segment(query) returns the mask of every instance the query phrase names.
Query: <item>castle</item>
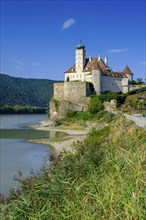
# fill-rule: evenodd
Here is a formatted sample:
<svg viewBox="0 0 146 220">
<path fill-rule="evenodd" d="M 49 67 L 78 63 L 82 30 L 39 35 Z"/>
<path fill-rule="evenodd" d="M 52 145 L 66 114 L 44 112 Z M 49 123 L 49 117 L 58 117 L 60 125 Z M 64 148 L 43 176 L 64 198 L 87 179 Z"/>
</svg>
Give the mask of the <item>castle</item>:
<svg viewBox="0 0 146 220">
<path fill-rule="evenodd" d="M 133 74 L 129 67 L 127 65 L 125 68 L 122 72 L 114 72 L 108 65 L 108 59 L 106 56 L 103 62 L 100 55 L 96 58 L 91 58 L 93 57 L 86 58 L 86 54 L 85 47 L 81 42 L 76 46 L 75 63 L 75 64 L 68 69 L 65 73 L 65 81 L 84 81 L 88 82 L 93 83 L 94 88 L 96 94 L 100 94 L 109 91 L 127 93 L 129 89 L 129 82 L 133 80 Z"/>
<path fill-rule="evenodd" d="M 86 58 L 85 46 L 81 42 L 77 45 L 76 49 L 75 64 L 68 69 L 65 73 L 65 82 L 54 83 L 54 93 L 53 98 L 50 103 L 50 118 L 54 119 L 57 118 L 63 118 L 68 110 L 81 111 L 86 110 L 91 94 L 96 94 L 98 95 L 107 92 L 117 92 L 127 93 L 129 90 L 129 82 L 133 80 L 133 74 L 128 66 L 126 66 L 123 72 L 114 72 L 108 65 L 108 59 L 109 58 L 105 57 L 104 62 L 101 58 L 100 55 L 96 58 L 91 58 L 93 57 Z"/>
</svg>

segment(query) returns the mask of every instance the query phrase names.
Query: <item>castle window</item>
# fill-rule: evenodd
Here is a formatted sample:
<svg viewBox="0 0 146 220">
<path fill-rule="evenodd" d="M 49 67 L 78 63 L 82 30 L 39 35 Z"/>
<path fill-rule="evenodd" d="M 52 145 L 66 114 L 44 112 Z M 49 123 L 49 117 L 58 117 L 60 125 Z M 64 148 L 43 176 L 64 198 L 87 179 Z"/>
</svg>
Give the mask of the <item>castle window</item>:
<svg viewBox="0 0 146 220">
<path fill-rule="evenodd" d="M 77 77 L 78 79 L 78 75 L 77 73 Z"/>
</svg>

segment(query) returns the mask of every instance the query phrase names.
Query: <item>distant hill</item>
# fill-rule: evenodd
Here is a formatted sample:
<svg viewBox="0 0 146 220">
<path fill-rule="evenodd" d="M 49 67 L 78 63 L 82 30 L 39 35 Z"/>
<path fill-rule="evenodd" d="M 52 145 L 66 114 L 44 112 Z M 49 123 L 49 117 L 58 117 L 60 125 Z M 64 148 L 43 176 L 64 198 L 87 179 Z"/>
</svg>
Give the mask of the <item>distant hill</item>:
<svg viewBox="0 0 146 220">
<path fill-rule="evenodd" d="M 55 81 L 46 79 L 29 79 L 13 77 L 5 74 L 0 74 L 0 104 L 14 105 L 31 106 L 46 107 L 49 105 L 49 101 L 53 93 L 53 85 Z"/>
</svg>

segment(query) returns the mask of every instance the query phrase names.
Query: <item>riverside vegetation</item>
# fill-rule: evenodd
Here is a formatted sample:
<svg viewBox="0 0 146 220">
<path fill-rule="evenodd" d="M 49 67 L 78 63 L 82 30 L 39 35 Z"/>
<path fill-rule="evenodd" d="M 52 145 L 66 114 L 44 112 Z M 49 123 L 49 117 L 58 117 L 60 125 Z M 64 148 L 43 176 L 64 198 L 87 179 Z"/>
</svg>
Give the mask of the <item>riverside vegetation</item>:
<svg viewBox="0 0 146 220">
<path fill-rule="evenodd" d="M 30 106 L 26 106 L 14 105 L 10 105 L 0 104 L 0 114 L 46 114 L 48 111 L 48 107 L 44 107 Z"/>
<path fill-rule="evenodd" d="M 60 155 L 57 161 L 53 161 L 50 167 L 43 168 L 39 176 L 32 177 L 24 180 L 20 175 L 18 179 L 21 185 L 21 189 L 17 192 L 13 191 L 8 199 L 1 205 L 2 219 L 53 219 L 111 219 L 109 220 L 118 219 L 144 219 L 145 214 L 144 181 L 144 171 L 145 167 L 144 162 L 144 147 L 146 143 L 145 138 L 145 130 L 138 128 L 132 123 L 124 120 L 126 119 L 116 116 L 112 119 L 111 123 L 100 130 L 95 129 L 91 130 L 84 142 L 79 143 L 74 146 L 74 154 L 67 153 L 67 152 Z"/>
<path fill-rule="evenodd" d="M 52 160 L 51 165 L 43 168 L 38 176 L 34 176 L 24 179 L 21 172 L 17 179 L 22 187 L 18 190 L 13 190 L 10 195 L 5 201 L 1 201 L 1 218 L 4 220 L 8 219 L 23 220 L 32 220 L 36 219 L 47 220 L 62 220 L 66 219 L 75 220 L 94 220 L 98 219 L 109 220 L 144 220 L 146 215 L 146 204 L 144 192 L 145 182 L 145 153 L 146 139 L 145 130 L 136 126 L 133 122 L 126 120 L 121 114 L 114 115 L 104 110 L 101 100 L 95 101 L 95 96 L 89 104 L 88 112 L 78 113 L 80 112 L 68 112 L 67 117 L 62 121 L 57 122 L 59 123 L 70 124 L 74 122 L 85 125 L 88 121 L 95 123 L 95 127 L 90 130 L 86 139 L 73 145 L 74 153 L 64 152 L 58 156 L 57 160 Z"/>
</svg>

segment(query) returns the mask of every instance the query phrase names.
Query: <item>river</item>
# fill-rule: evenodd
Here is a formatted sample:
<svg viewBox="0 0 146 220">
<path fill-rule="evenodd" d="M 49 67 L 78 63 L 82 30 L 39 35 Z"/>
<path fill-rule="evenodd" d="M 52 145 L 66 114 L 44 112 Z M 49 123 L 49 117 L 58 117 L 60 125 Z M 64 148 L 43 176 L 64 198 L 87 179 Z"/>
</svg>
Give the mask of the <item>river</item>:
<svg viewBox="0 0 146 220">
<path fill-rule="evenodd" d="M 43 166 L 47 163 L 49 163 L 49 159 L 50 149 L 47 145 L 37 144 L 26 142 L 30 139 L 43 138 L 50 138 L 50 134 L 49 131 L 34 130 L 27 127 L 28 125 L 37 124 L 41 121 L 47 119 L 47 115 L 0 115 L 0 193 L 4 195 L 5 197 L 9 194 L 9 190 L 13 187 L 18 187 L 18 183 L 14 181 L 13 177 L 18 175 L 19 170 L 22 172 L 24 177 L 28 176 L 33 169 L 33 173 L 38 173 L 42 166 Z M 58 136 L 62 134 L 54 132 L 53 136 L 57 135 Z"/>
</svg>

